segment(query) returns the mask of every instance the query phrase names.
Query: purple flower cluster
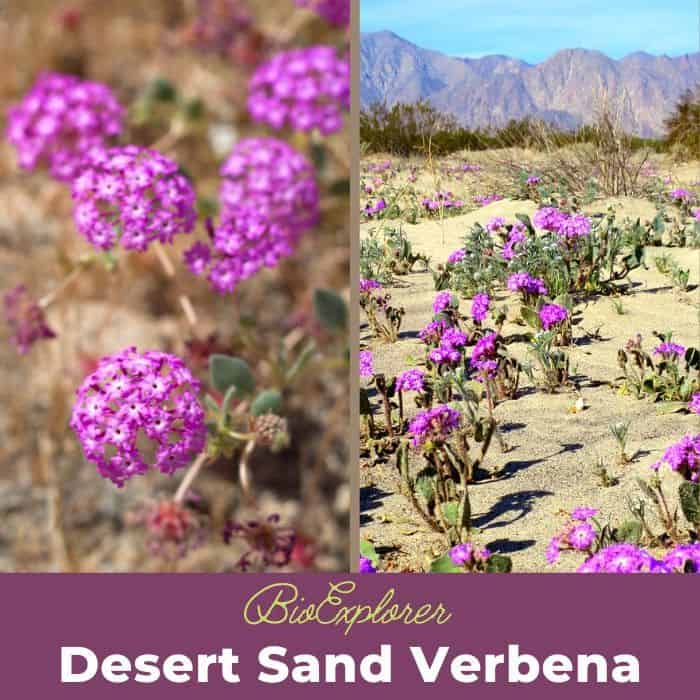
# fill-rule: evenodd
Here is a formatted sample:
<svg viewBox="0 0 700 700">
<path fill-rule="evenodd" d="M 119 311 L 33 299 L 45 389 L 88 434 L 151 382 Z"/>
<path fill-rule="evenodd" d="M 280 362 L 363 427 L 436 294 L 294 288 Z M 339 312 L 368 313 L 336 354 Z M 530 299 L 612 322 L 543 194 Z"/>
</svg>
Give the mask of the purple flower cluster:
<svg viewBox="0 0 700 700">
<path fill-rule="evenodd" d="M 481 549 L 477 548 L 470 542 L 465 542 L 452 547 L 449 554 L 451 561 L 457 566 L 463 566 L 470 568 L 476 565 L 485 563 L 491 557 L 491 553 L 487 548 Z"/>
<path fill-rule="evenodd" d="M 412 369 L 405 371 L 398 376 L 396 382 L 396 391 L 412 391 L 419 392 L 423 391 L 424 385 L 424 373 L 419 369 Z"/>
<path fill-rule="evenodd" d="M 697 392 L 692 396 L 688 406 L 688 410 L 693 413 L 700 415 L 700 392 Z"/>
<path fill-rule="evenodd" d="M 571 216 L 567 216 L 562 222 L 556 234 L 568 239 L 575 239 L 587 236 L 591 233 L 591 222 L 589 218 L 580 214 Z"/>
<path fill-rule="evenodd" d="M 686 349 L 685 347 L 673 342 L 664 342 L 655 347 L 652 354 L 660 355 L 665 359 L 669 359 L 674 360 L 685 355 Z"/>
<path fill-rule="evenodd" d="M 25 285 L 21 284 L 5 293 L 3 300 L 4 317 L 12 333 L 11 339 L 20 354 L 26 354 L 34 343 L 40 340 L 56 338 L 56 333 L 48 326 L 43 310 L 40 305 L 31 298 Z"/>
<path fill-rule="evenodd" d="M 297 131 L 309 132 L 315 129 L 326 135 L 339 131 L 343 125 L 343 111 L 349 110 L 350 94 L 350 67 L 348 57 L 339 57 L 335 47 L 318 45 L 280 52 L 258 67 L 251 79 L 249 87 L 248 108 L 253 119 L 279 130 L 287 126 Z"/>
<path fill-rule="evenodd" d="M 665 462 L 671 470 L 677 472 L 687 480 L 695 482 L 700 481 L 700 434 L 692 436 L 686 435 L 680 441 L 669 447 L 665 451 L 662 459 L 656 462 L 652 465 L 652 469 L 659 470 Z"/>
<path fill-rule="evenodd" d="M 419 331 L 419 337 L 422 342 L 430 346 L 437 346 L 440 342 L 442 335 L 450 326 L 448 322 L 442 319 L 437 321 L 432 321 Z"/>
<path fill-rule="evenodd" d="M 554 207 L 543 207 L 536 212 L 533 218 L 535 226 L 546 231 L 557 232 L 566 217 L 565 213 Z"/>
<path fill-rule="evenodd" d="M 243 207 L 252 206 L 275 222 L 284 223 L 293 238 L 317 224 L 319 216 L 319 196 L 314 169 L 309 160 L 283 141 L 273 138 L 247 138 L 238 142 L 220 169 L 222 180 L 220 191 L 223 218 Z"/>
<path fill-rule="evenodd" d="M 505 245 L 502 251 L 502 257 L 506 260 L 511 260 L 516 256 L 515 246 L 526 239 L 526 230 L 524 224 L 518 222 L 512 227 Z"/>
<path fill-rule="evenodd" d="M 373 290 L 382 288 L 382 284 L 374 279 L 370 279 L 360 278 L 360 293 L 371 293 Z"/>
<path fill-rule="evenodd" d="M 521 292 L 527 295 L 545 295 L 549 292 L 542 279 L 533 277 L 526 272 L 519 272 L 510 275 L 507 282 L 507 288 L 514 292 Z"/>
<path fill-rule="evenodd" d="M 484 336 L 478 340 L 472 351 L 470 362 L 471 366 L 483 376 L 494 377 L 498 367 L 498 362 L 496 358 L 498 336 L 498 332 L 493 332 Z"/>
<path fill-rule="evenodd" d="M 369 558 L 361 556 L 359 562 L 359 573 L 378 573 L 372 562 Z"/>
<path fill-rule="evenodd" d="M 439 342 L 439 346 L 430 351 L 428 355 L 429 360 L 437 365 L 444 364 L 456 365 L 462 360 L 462 350 L 466 345 L 468 341 L 467 335 L 455 328 L 447 328 L 442 334 Z"/>
<path fill-rule="evenodd" d="M 494 202 L 502 200 L 503 196 L 493 193 L 485 195 L 474 197 L 474 202 L 481 206 L 485 206 Z"/>
<path fill-rule="evenodd" d="M 539 176 L 531 175 L 527 177 L 526 183 L 527 185 L 531 185 L 533 186 L 538 184 L 541 182 L 541 178 Z"/>
<path fill-rule="evenodd" d="M 693 193 L 683 188 L 678 188 L 669 192 L 669 197 L 673 200 L 684 202 L 688 202 L 693 201 L 694 197 Z"/>
<path fill-rule="evenodd" d="M 689 561 L 691 564 L 691 570 L 695 573 L 700 573 L 700 542 L 696 542 L 689 544 L 680 544 L 667 553 L 662 562 L 672 571 L 681 573 L 684 572 Z"/>
<path fill-rule="evenodd" d="M 505 226 L 505 219 L 502 217 L 492 217 L 487 223 L 485 227 L 488 232 L 492 234 L 498 231 Z"/>
<path fill-rule="evenodd" d="M 591 222 L 589 218 L 581 214 L 571 215 L 561 211 L 553 207 L 546 207 L 537 211 L 534 217 L 534 222 L 536 226 L 544 230 L 556 233 L 566 239 L 575 239 L 589 235 L 591 231 Z"/>
<path fill-rule="evenodd" d="M 373 364 L 373 355 L 371 351 L 360 351 L 359 356 L 359 361 L 360 377 L 372 377 L 374 373 Z"/>
<path fill-rule="evenodd" d="M 415 447 L 423 446 L 427 441 L 442 442 L 455 430 L 459 428 L 461 421 L 461 414 L 456 410 L 444 405 L 439 405 L 417 414 L 410 423 L 408 431 L 413 437 L 411 444 Z"/>
<path fill-rule="evenodd" d="M 485 293 L 477 293 L 472 300 L 471 313 L 473 320 L 477 323 L 481 323 L 486 319 L 491 301 L 489 295 Z"/>
<path fill-rule="evenodd" d="M 454 305 L 453 294 L 449 291 L 442 291 L 437 294 L 434 300 L 432 307 L 435 314 L 441 313 L 453 307 Z"/>
<path fill-rule="evenodd" d="M 111 139 L 121 133 L 124 110 L 108 87 L 99 83 L 81 80 L 74 76 L 49 73 L 42 73 L 19 105 L 11 108 L 8 113 L 7 138 L 17 149 L 19 165 L 28 170 L 33 170 L 40 164 L 46 165 L 53 176 L 62 181 L 70 181 L 76 174 L 85 155 L 95 149 L 100 149 L 108 145 Z"/>
<path fill-rule="evenodd" d="M 632 544 L 626 543 L 621 543 L 608 546 L 587 559 L 578 569 L 578 573 L 618 573 L 623 574 L 640 573 L 665 572 L 665 567 L 646 551 Z"/>
<path fill-rule="evenodd" d="M 586 507 L 578 507 L 571 511 L 570 515 L 562 528 L 550 541 L 546 551 L 546 559 L 550 565 L 556 563 L 560 557 L 562 551 L 572 550 L 590 552 L 592 546 L 596 540 L 597 533 L 593 525 L 589 521 L 598 513 L 597 509 Z"/>
<path fill-rule="evenodd" d="M 459 249 L 451 253 L 447 259 L 447 263 L 453 265 L 458 263 L 462 261 L 466 256 L 466 251 L 463 249 Z"/>
<path fill-rule="evenodd" d="M 443 209 L 461 209 L 464 205 L 464 201 L 455 199 L 451 192 L 445 192 L 437 191 L 433 197 L 427 197 L 422 200 L 422 206 L 429 212 L 434 212 Z"/>
<path fill-rule="evenodd" d="M 178 357 L 158 351 L 151 351 L 140 354 L 132 347 L 100 360 L 96 370 L 85 378 L 78 390 L 70 424 L 81 443 L 85 457 L 96 464 L 100 474 L 120 487 L 133 476 L 147 472 L 149 463 L 167 475 L 183 467 L 204 449 L 206 437 L 205 413 L 197 398 L 201 385 Z M 146 449 L 140 442 L 146 437 L 151 444 Z"/>
<path fill-rule="evenodd" d="M 567 309 L 557 304 L 546 304 L 539 310 L 539 315 L 540 321 L 544 330 L 548 330 L 566 320 L 569 316 Z"/>
<path fill-rule="evenodd" d="M 336 27 L 347 27 L 350 20 L 350 0 L 295 0 L 297 6 L 311 10 L 315 12 L 329 24 Z"/>
<path fill-rule="evenodd" d="M 73 181 L 74 219 L 79 232 L 95 247 L 102 250 L 109 250 L 118 244 L 128 250 L 145 251 L 152 242 L 171 243 L 177 234 L 191 232 L 196 219 L 194 191 L 189 181 L 181 174 L 176 163 L 156 151 L 132 145 L 94 152 L 86 160 L 80 174 Z"/>
<path fill-rule="evenodd" d="M 367 218 L 372 218 L 387 208 L 386 202 L 383 198 L 379 198 L 374 204 L 369 202 L 363 207 L 362 212 Z"/>
</svg>

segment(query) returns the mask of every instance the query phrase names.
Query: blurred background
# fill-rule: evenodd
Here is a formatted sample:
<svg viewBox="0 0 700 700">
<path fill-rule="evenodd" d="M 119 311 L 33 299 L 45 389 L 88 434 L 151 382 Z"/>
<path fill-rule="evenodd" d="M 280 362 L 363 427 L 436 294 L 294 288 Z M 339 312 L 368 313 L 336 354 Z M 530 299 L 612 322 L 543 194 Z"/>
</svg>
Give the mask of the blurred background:
<svg viewBox="0 0 700 700">
<path fill-rule="evenodd" d="M 276 527 L 296 534 L 288 569 L 347 570 L 349 490 L 346 451 L 348 433 L 347 342 L 345 335 L 328 333 L 314 316 L 313 293 L 322 287 L 347 295 L 349 274 L 349 144 L 347 131 L 322 139 L 281 135 L 315 162 L 322 196 L 321 224 L 305 236 L 294 256 L 242 284 L 233 295 L 218 296 L 204 280 L 192 276 L 181 262 L 182 249 L 205 237 L 203 220 L 217 211 L 218 168 L 237 140 L 250 135 L 277 135 L 249 121 L 246 109 L 247 82 L 254 66 L 280 49 L 326 42 L 343 48 L 348 36 L 287 0 L 247 3 L 229 0 L 80 1 L 0 0 L 0 127 L 5 130 L 7 108 L 21 99 L 41 71 L 69 73 L 107 84 L 128 111 L 128 129 L 119 142 L 160 146 L 193 179 L 201 218 L 194 233 L 167 247 L 176 275 L 167 276 L 153 251 L 117 254 L 81 273 L 46 314 L 57 338 L 38 343 L 24 356 L 19 355 L 3 322 L 0 329 L 0 571 L 231 571 L 245 551 L 266 546 Z M 289 424 L 290 446 L 277 454 L 256 448 L 250 463 L 257 494 L 256 509 L 242 502 L 236 484 L 236 457 L 216 460 L 195 483 L 196 546 L 173 562 L 157 555 L 141 514 L 175 491 L 183 473 L 170 478 L 152 471 L 117 489 L 83 459 L 77 440 L 68 426 L 76 388 L 101 357 L 131 345 L 177 353 L 206 384 L 209 354 L 222 352 L 246 359 L 260 386 L 273 385 L 281 348 L 292 360 L 308 347 L 314 348 L 294 385 L 284 392 L 284 414 Z M 41 170 L 30 173 L 18 169 L 15 150 L 0 139 L 0 294 L 24 283 L 35 300 L 57 288 L 82 255 L 93 251 L 72 224 L 70 189 Z M 225 544 L 221 534 L 228 521 L 264 520 L 276 514 L 280 522 L 262 533 L 253 529 Z M 182 315 L 177 298 L 188 294 L 198 317 L 194 328 Z"/>
</svg>

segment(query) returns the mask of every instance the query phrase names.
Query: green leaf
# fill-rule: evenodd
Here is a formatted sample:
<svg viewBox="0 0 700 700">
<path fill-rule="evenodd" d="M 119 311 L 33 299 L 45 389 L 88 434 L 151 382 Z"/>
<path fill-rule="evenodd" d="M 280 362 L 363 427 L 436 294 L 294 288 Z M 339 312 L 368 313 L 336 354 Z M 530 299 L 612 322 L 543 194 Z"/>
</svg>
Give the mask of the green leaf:
<svg viewBox="0 0 700 700">
<path fill-rule="evenodd" d="M 345 302 L 340 295 L 333 291 L 324 289 L 317 289 L 314 293 L 313 301 L 315 313 L 318 319 L 325 328 L 334 332 L 341 331 L 346 328 L 348 320 L 348 310 Z"/>
<path fill-rule="evenodd" d="M 145 88 L 145 95 L 148 99 L 165 102 L 168 101 L 173 101 L 177 95 L 177 89 L 172 82 L 165 78 L 160 77 L 152 80 Z"/>
<path fill-rule="evenodd" d="M 539 329 L 541 325 L 540 319 L 538 313 L 533 309 L 524 305 L 521 309 L 521 315 L 524 321 L 532 328 Z"/>
<path fill-rule="evenodd" d="M 432 561 L 430 565 L 430 572 L 435 573 L 463 573 L 463 568 L 454 564 L 449 555 L 450 554 L 446 554 Z"/>
<path fill-rule="evenodd" d="M 446 503 L 442 504 L 441 510 L 444 518 L 447 523 L 452 526 L 455 526 L 457 520 L 459 507 L 459 503 L 455 501 L 451 501 Z"/>
<path fill-rule="evenodd" d="M 512 561 L 510 557 L 504 555 L 492 554 L 487 561 L 485 567 L 486 573 L 510 573 L 512 570 Z"/>
<path fill-rule="evenodd" d="M 633 544 L 639 544 L 643 532 L 641 522 L 634 520 L 623 522 L 614 532 L 615 540 L 618 542 L 625 542 Z"/>
<path fill-rule="evenodd" d="M 379 560 L 379 556 L 376 551 L 372 543 L 364 539 L 360 539 L 360 555 L 371 560 L 373 564 L 377 564 Z"/>
<path fill-rule="evenodd" d="M 269 413 L 279 413 L 282 403 L 282 397 L 279 391 L 273 390 L 266 390 L 259 393 L 254 400 L 251 406 L 251 413 L 256 416 L 258 416 Z"/>
<path fill-rule="evenodd" d="M 687 520 L 692 524 L 696 526 L 700 526 L 700 484 L 687 481 L 681 484 L 679 488 L 679 497 L 682 511 Z"/>
<path fill-rule="evenodd" d="M 249 366 L 244 360 L 224 355 L 215 354 L 210 357 L 210 371 L 211 383 L 217 391 L 225 393 L 231 387 L 236 387 L 236 396 L 240 397 L 251 395 L 255 389 L 255 379 Z"/>
</svg>

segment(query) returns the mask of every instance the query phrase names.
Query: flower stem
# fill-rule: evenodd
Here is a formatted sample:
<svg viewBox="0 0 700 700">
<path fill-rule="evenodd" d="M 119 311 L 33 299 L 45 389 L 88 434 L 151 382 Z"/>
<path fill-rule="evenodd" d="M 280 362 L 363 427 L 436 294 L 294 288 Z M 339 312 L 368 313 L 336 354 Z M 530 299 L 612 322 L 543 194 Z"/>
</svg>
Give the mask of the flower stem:
<svg viewBox="0 0 700 700">
<path fill-rule="evenodd" d="M 182 504 L 190 487 L 206 463 L 207 457 L 207 452 L 202 452 L 197 457 L 188 470 L 185 476 L 180 484 L 174 497 L 174 502 L 178 504 Z"/>
<path fill-rule="evenodd" d="M 252 495 L 252 479 L 249 467 L 249 460 L 255 447 L 255 440 L 250 440 L 246 445 L 241 456 L 239 463 L 239 479 L 243 495 L 252 503 L 254 503 L 254 498 Z"/>
<path fill-rule="evenodd" d="M 38 305 L 41 309 L 46 309 L 60 297 L 62 293 L 66 291 L 75 280 L 79 277 L 83 270 L 89 266 L 89 262 L 87 261 L 80 261 L 66 277 L 50 292 L 37 301 Z"/>
<path fill-rule="evenodd" d="M 159 241 L 154 241 L 154 248 L 157 257 L 166 276 L 172 280 L 175 278 L 175 269 L 173 264 L 163 246 Z M 178 299 L 184 315 L 187 321 L 192 328 L 196 327 L 198 320 L 194 307 L 189 297 L 185 294 L 180 294 Z"/>
</svg>

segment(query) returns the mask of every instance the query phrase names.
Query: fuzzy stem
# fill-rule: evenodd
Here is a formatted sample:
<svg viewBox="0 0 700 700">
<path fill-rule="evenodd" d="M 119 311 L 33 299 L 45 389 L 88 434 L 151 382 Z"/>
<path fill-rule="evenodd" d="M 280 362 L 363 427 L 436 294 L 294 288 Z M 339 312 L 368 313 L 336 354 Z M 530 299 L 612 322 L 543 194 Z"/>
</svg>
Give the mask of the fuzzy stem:
<svg viewBox="0 0 700 700">
<path fill-rule="evenodd" d="M 59 298 L 62 293 L 66 291 L 75 280 L 79 277 L 82 272 L 88 265 L 79 263 L 59 284 L 57 287 L 36 302 L 41 309 L 46 309 Z"/>
<path fill-rule="evenodd" d="M 201 452 L 192 464 L 180 484 L 174 497 L 175 503 L 182 504 L 190 487 L 205 465 L 207 460 L 207 456 L 206 452 Z"/>
<path fill-rule="evenodd" d="M 254 498 L 252 495 L 252 479 L 249 467 L 249 460 L 255 447 L 255 440 L 250 440 L 246 445 L 241 456 L 239 463 L 239 479 L 242 491 L 244 495 L 250 502 L 254 502 Z"/>
<path fill-rule="evenodd" d="M 166 276 L 172 280 L 175 278 L 175 269 L 173 264 L 163 246 L 159 241 L 155 241 L 153 245 L 156 255 Z M 187 321 L 192 328 L 196 327 L 198 319 L 194 308 L 190 299 L 186 294 L 180 294 L 178 299 L 184 314 Z"/>
</svg>

